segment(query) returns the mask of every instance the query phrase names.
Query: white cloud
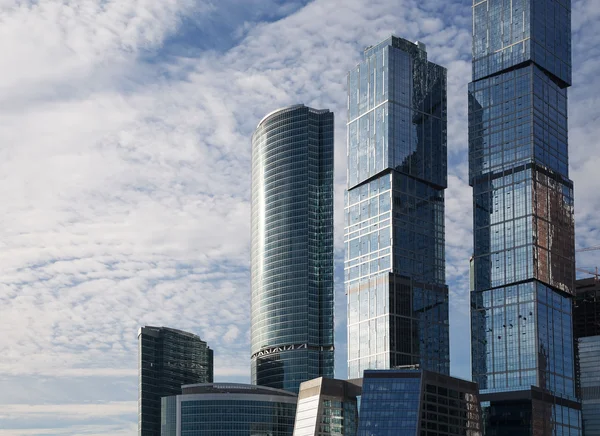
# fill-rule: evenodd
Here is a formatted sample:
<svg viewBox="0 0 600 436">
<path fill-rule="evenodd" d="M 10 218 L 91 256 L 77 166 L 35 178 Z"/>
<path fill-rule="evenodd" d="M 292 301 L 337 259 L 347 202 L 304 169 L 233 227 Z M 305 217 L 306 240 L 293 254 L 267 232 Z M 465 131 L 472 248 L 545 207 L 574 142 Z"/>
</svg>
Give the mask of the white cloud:
<svg viewBox="0 0 600 436">
<path fill-rule="evenodd" d="M 21 429 L 8 429 L 6 430 L 0 429 L 0 436 L 34 436 L 38 435 L 51 436 L 71 436 L 75 434 L 83 436 L 104 436 L 108 435 L 115 436 L 132 436 L 136 434 L 137 430 L 137 423 L 123 422 L 119 424 L 76 425 L 59 428 L 45 428 L 45 427 Z"/>
<path fill-rule="evenodd" d="M 19 416 L 26 416 L 30 419 L 48 418 L 60 413 L 65 419 L 74 420 L 85 420 L 94 417 L 99 417 L 120 416 L 137 412 L 137 401 L 131 401 L 129 402 L 118 402 L 87 404 L 44 404 L 36 405 L 14 404 L 3 405 L 0 415 L 0 419 L 13 419 Z"/>
<path fill-rule="evenodd" d="M 220 2 L 139 0 L 135 1 L 50 1 L 32 2 L 0 1 L 0 45 L 7 67 L 0 72 L 0 327 L 0 376 L 32 380 L 53 376 L 64 380 L 64 390 L 77 390 L 77 401 L 95 401 L 93 385 L 103 384 L 98 378 L 130 376 L 129 390 L 135 391 L 137 330 L 142 324 L 166 325 L 196 332 L 215 349 L 215 373 L 220 380 L 249 378 L 249 188 L 250 136 L 259 118 L 276 107 L 299 102 L 336 111 L 336 253 L 341 254 L 343 195 L 345 180 L 345 131 L 346 73 L 359 59 L 361 50 L 392 33 L 426 43 L 430 59 L 448 67 L 450 184 L 447 192 L 447 274 L 452 293 L 453 319 L 464 318 L 467 304 L 468 260 L 471 249 L 471 192 L 466 180 L 467 160 L 466 85 L 470 76 L 470 9 L 461 2 L 415 1 L 314 1 L 301 8 L 302 2 Z M 600 245 L 595 167 L 598 162 L 598 116 L 596 67 L 600 56 L 593 43 L 600 19 L 592 1 L 574 1 L 575 86 L 571 92 L 571 162 L 576 195 L 578 244 Z M 221 29 L 212 21 L 224 16 L 228 6 L 258 10 L 247 17 L 238 8 L 226 38 L 238 43 L 225 52 L 210 50 L 179 58 L 177 44 L 194 46 L 194 40 L 174 42 L 187 19 L 204 24 L 215 32 L 204 37 L 217 41 Z M 106 427 L 92 425 L 74 430 L 2 430 L 0 436 L 22 434 L 133 434 L 134 412 L 128 422 L 107 420 Z M 337 285 L 337 368 L 345 367 L 344 294 Z M 453 340 L 453 372 L 468 377 L 468 342 Z M 76 387 L 82 378 L 91 380 L 89 392 Z M 0 392 L 0 403 L 10 404 L 11 392 Z M 290 14 L 273 24 L 259 21 Z M 469 325 L 456 324 L 459 333 Z"/>
</svg>

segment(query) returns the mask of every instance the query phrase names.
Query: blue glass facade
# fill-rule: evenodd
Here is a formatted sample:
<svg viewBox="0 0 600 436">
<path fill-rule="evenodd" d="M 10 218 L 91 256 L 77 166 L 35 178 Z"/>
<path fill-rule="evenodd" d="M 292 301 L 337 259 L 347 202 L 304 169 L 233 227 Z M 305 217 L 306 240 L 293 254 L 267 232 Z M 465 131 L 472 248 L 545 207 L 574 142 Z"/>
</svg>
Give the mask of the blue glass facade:
<svg viewBox="0 0 600 436">
<path fill-rule="evenodd" d="M 293 394 L 285 391 L 248 385 L 226 384 L 185 385 L 182 395 L 166 397 L 162 399 L 163 420 L 162 427 L 163 436 L 292 436 L 293 431 L 297 397 Z"/>
<path fill-rule="evenodd" d="M 448 307 L 448 292 L 445 281 L 444 224 L 444 190 L 447 184 L 446 111 L 446 69 L 428 61 L 424 45 L 392 36 L 379 44 L 365 50 L 362 62 L 348 73 L 348 179 L 345 215 L 345 283 L 348 302 L 348 378 L 360 378 L 364 370 L 370 368 L 385 369 L 414 364 L 443 373 L 449 372 Z"/>
<path fill-rule="evenodd" d="M 419 409 L 421 393 L 421 381 L 419 377 L 396 380 L 392 378 L 370 378 L 365 374 L 359 419 L 359 436 L 371 436 L 392 434 L 400 436 L 416 436 L 419 423 Z"/>
<path fill-rule="evenodd" d="M 321 376 L 333 377 L 334 360 L 333 285 L 333 113 L 299 105 L 275 111 L 264 118 L 259 124 L 252 138 L 252 247 L 251 371 L 252 383 L 297 392 L 301 382 Z"/>
<path fill-rule="evenodd" d="M 469 180 L 474 195 L 474 238 L 472 306 L 472 360 L 473 376 L 486 400 L 486 424 L 490 435 L 508 434 L 494 414 L 503 412 L 507 416 L 525 409 L 530 411 L 528 422 L 520 426 L 525 434 L 533 434 L 545 420 L 544 435 L 579 434 L 575 395 L 573 344 L 572 301 L 574 290 L 574 247 L 573 186 L 568 173 L 567 91 L 571 81 L 570 26 L 570 0 L 473 0 L 473 82 L 469 84 Z M 550 394 L 538 404 L 530 393 L 520 399 L 530 405 L 511 408 L 509 396 L 495 394 L 530 390 L 533 385 Z M 558 407 L 575 408 L 572 414 L 558 411 Z"/>
<path fill-rule="evenodd" d="M 600 336 L 581 337 L 578 341 L 578 366 L 579 392 L 582 404 L 583 436 L 600 435 Z"/>
<path fill-rule="evenodd" d="M 364 375 L 359 418 L 358 436 L 482 436 L 481 416 L 476 384 L 440 374 L 418 370 L 400 370 L 372 371 L 366 370 Z"/>
</svg>

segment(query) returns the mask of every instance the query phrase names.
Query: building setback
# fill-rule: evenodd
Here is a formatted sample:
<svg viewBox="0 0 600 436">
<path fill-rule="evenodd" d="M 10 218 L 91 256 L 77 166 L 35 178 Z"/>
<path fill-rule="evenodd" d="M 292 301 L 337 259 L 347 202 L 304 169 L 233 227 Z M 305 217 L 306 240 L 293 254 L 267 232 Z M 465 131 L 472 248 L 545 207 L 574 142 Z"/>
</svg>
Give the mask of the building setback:
<svg viewBox="0 0 600 436">
<path fill-rule="evenodd" d="M 297 392 L 301 382 L 322 376 L 332 377 L 334 368 L 333 275 L 333 113 L 328 110 L 316 110 L 300 104 L 273 111 L 260 121 L 252 138 L 252 167 L 251 330 L 251 383 Z"/>
<path fill-rule="evenodd" d="M 364 51 L 363 60 L 348 73 L 348 106 L 347 145 L 348 161 L 345 218 L 345 285 L 348 302 L 348 378 L 360 378 L 365 368 L 387 369 L 405 365 L 419 364 L 423 368 L 447 374 L 449 370 L 448 291 L 445 283 L 444 192 L 447 185 L 446 69 L 428 61 L 424 45 L 393 36 Z"/>
<path fill-rule="evenodd" d="M 139 359 L 138 376 L 139 380 L 138 419 L 138 436 L 161 436 L 161 397 L 180 394 L 182 385 L 193 383 L 205 383 L 213 381 L 213 351 L 198 336 L 191 333 L 165 327 L 144 326 L 138 331 L 138 355 Z"/>
<path fill-rule="evenodd" d="M 358 423 L 358 398 L 361 394 L 362 379 L 348 380 L 349 381 L 323 378 L 322 377 L 302 383 L 300 387 L 294 430 L 294 436 L 328 436 L 333 435 L 356 436 Z"/>
<path fill-rule="evenodd" d="M 162 436 L 278 436 L 292 436 L 297 402 L 297 396 L 291 392 L 270 388 L 244 384 L 216 383 L 183 386 L 183 391 L 181 395 L 162 398 L 162 416 L 161 420 Z"/>
<path fill-rule="evenodd" d="M 472 362 L 473 378 L 480 388 L 486 436 L 555 435 L 580 434 L 580 407 L 575 396 L 572 309 L 575 270 L 574 255 L 573 185 L 568 173 L 567 90 L 571 83 L 571 55 L 570 0 L 473 0 L 473 81 L 469 85 L 469 182 L 473 189 L 474 223 L 473 289 L 471 293 L 472 323 Z"/>
<path fill-rule="evenodd" d="M 401 370 L 374 371 L 370 370 L 364 371 L 363 388 L 360 407 L 358 436 L 387 436 L 391 435 L 414 436 L 483 436 L 477 384 L 445 375 L 417 369 Z"/>
</svg>

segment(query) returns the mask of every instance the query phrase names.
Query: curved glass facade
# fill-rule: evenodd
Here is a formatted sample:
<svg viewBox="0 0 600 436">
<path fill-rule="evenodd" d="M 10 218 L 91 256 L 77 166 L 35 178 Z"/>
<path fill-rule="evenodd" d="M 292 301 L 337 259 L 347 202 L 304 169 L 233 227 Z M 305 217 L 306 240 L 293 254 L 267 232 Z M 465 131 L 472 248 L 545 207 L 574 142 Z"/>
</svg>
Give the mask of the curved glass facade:
<svg viewBox="0 0 600 436">
<path fill-rule="evenodd" d="M 162 398 L 161 435 L 166 436 L 292 436 L 298 396 L 289 392 L 275 389 L 241 384 L 217 383 L 211 384 L 192 385 L 183 387 L 183 395 Z"/>
<path fill-rule="evenodd" d="M 251 267 L 252 285 L 251 334 L 251 367 L 252 383 L 297 392 L 301 382 L 322 376 L 332 377 L 334 367 L 333 312 L 333 114 L 328 110 L 317 110 L 301 105 L 278 110 L 266 116 L 259 124 L 252 138 L 252 238 Z"/>
</svg>

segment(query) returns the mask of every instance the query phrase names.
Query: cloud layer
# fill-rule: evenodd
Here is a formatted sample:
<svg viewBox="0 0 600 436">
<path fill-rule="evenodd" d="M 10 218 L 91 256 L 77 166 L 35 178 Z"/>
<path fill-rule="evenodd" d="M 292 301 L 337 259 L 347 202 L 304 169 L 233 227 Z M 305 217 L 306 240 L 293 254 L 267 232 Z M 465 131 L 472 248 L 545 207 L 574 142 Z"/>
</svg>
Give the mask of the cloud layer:
<svg viewBox="0 0 600 436">
<path fill-rule="evenodd" d="M 466 182 L 467 161 L 466 86 L 470 76 L 470 7 L 461 1 L 416 0 L 338 1 L 242 1 L 144 0 L 118 1 L 84 0 L 44 1 L 0 0 L 0 47 L 7 67 L 0 72 L 0 339 L 0 429 L 0 436 L 52 434 L 134 435 L 135 425 L 137 330 L 143 324 L 166 325 L 196 332 L 214 348 L 217 380 L 247 381 L 249 377 L 249 198 L 250 136 L 259 119 L 274 108 L 300 102 L 336 113 L 336 274 L 337 377 L 345 377 L 345 299 L 342 282 L 343 191 L 345 182 L 345 132 L 346 72 L 358 61 L 363 48 L 391 34 L 426 42 L 430 59 L 449 68 L 449 187 L 447 191 L 447 277 L 452 291 L 452 373 L 469 378 L 469 345 L 460 339 L 468 335 L 468 259 L 471 252 L 471 191 Z M 600 35 L 600 9 L 593 0 L 577 0 L 573 6 L 575 84 L 570 94 L 571 175 L 575 182 L 578 245 L 600 245 L 599 201 L 595 169 L 600 165 L 598 96 L 589 90 L 599 89 L 600 50 L 593 43 Z M 581 266 L 599 264 L 596 251 L 580 257 Z"/>
</svg>

